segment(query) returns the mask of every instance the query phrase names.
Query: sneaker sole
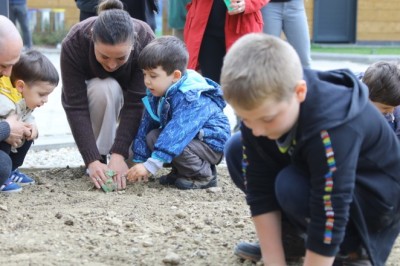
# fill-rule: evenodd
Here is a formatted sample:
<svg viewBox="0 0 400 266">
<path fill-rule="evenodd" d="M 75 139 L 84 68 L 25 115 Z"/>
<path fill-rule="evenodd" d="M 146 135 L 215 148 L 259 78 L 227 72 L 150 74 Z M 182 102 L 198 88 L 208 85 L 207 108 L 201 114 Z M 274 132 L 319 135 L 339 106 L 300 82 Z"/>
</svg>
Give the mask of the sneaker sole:
<svg viewBox="0 0 400 266">
<path fill-rule="evenodd" d="M 21 186 L 28 186 L 36 184 L 35 183 L 35 181 L 28 183 L 15 183 Z"/>
<path fill-rule="evenodd" d="M 205 185 L 202 185 L 198 187 L 191 187 L 185 186 L 183 183 L 182 185 L 176 182 L 175 181 L 175 186 L 179 189 L 183 190 L 200 189 L 206 189 L 212 187 L 217 187 L 217 180 L 216 179 L 211 181 L 209 181 L 211 182 Z"/>
<path fill-rule="evenodd" d="M 3 191 L 0 191 L 0 193 L 9 194 L 17 193 L 22 191 L 22 188 L 18 188 L 20 189 L 16 189 L 5 191 L 1 190 Z"/>
</svg>

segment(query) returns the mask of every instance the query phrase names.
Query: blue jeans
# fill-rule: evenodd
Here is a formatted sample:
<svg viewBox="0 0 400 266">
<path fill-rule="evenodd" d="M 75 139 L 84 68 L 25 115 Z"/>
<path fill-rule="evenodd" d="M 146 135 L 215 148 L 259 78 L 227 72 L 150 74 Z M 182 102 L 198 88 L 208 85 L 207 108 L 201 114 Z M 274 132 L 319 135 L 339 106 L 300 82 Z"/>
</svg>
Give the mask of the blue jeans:
<svg viewBox="0 0 400 266">
<path fill-rule="evenodd" d="M 4 184 L 10 175 L 12 170 L 12 163 L 11 159 L 7 153 L 1 150 L 0 151 L 0 186 Z"/>
<path fill-rule="evenodd" d="M 16 5 L 10 4 L 9 9 L 9 15 L 10 19 L 15 25 L 17 21 L 22 31 L 23 41 L 24 47 L 28 48 L 28 49 L 32 47 L 32 40 L 31 33 L 29 28 L 28 17 L 27 8 L 26 4 Z"/>
<path fill-rule="evenodd" d="M 261 9 L 264 25 L 263 31 L 268 34 L 280 37 L 283 30 L 288 42 L 293 46 L 300 58 L 303 67 L 308 68 L 310 67 L 311 60 L 310 53 L 310 39 L 307 19 L 303 0 L 292 0 L 288 2 L 270 2 Z"/>
</svg>

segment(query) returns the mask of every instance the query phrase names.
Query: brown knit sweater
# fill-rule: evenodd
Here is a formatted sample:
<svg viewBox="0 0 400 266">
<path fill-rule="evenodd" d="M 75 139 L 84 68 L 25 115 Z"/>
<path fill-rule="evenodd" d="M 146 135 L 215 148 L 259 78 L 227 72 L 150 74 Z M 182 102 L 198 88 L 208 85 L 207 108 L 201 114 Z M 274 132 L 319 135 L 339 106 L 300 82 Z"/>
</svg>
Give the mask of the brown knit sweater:
<svg viewBox="0 0 400 266">
<path fill-rule="evenodd" d="M 62 104 L 65 110 L 73 136 L 86 165 L 101 158 L 100 154 L 97 148 L 95 139 L 91 124 L 88 106 L 87 88 L 85 81 L 96 77 L 103 79 L 108 77 L 112 77 L 118 81 L 124 92 L 124 105 L 121 111 L 119 125 L 113 145 L 111 149 L 111 153 L 116 153 L 128 157 L 129 149 L 140 123 L 143 107 L 141 99 L 145 94 L 145 88 L 142 71 L 138 66 L 137 61 L 139 53 L 149 42 L 155 38 L 154 34 L 150 27 L 140 20 L 132 19 L 136 33 L 137 31 L 138 40 L 126 64 L 122 66 L 114 72 L 110 73 L 104 70 L 102 66 L 97 62 L 94 52 L 94 44 L 91 37 L 91 29 L 97 17 L 93 17 L 85 20 L 73 26 L 68 34 L 62 43 L 61 57 L 62 93 Z"/>
</svg>

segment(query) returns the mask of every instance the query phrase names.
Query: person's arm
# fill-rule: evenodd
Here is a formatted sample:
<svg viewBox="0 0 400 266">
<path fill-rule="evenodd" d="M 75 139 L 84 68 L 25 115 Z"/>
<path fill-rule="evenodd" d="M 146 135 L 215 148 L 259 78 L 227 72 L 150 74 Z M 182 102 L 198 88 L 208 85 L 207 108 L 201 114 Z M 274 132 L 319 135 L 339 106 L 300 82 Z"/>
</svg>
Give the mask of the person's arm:
<svg viewBox="0 0 400 266">
<path fill-rule="evenodd" d="M 88 104 L 87 88 L 85 80 L 88 78 L 85 75 L 89 66 L 89 56 L 94 57 L 93 51 L 90 51 L 88 41 L 82 38 L 78 38 L 77 34 L 68 35 L 64 40 L 62 45 L 60 61 L 62 81 L 62 102 L 71 130 L 73 136 L 79 150 L 86 165 L 102 158 L 97 148 L 96 142 L 91 124 L 91 121 Z"/>
<path fill-rule="evenodd" d="M 356 183 L 356 171 L 361 148 L 362 137 L 349 125 L 344 125 L 334 129 L 323 131 L 308 140 L 301 152 L 310 174 L 310 219 L 307 230 L 306 253 L 306 258 L 307 265 L 326 265 L 334 259 L 344 238 L 346 229 L 350 214 L 350 203 L 352 202 L 354 190 Z"/>
<path fill-rule="evenodd" d="M 246 8 L 245 9 L 245 13 L 250 13 L 259 11 L 264 6 L 270 2 L 270 0 L 244 0 Z"/>
<path fill-rule="evenodd" d="M 242 13 L 246 14 L 250 13 L 257 12 L 270 1 L 268 0 L 241 0 L 237 1 L 235 0 L 231 0 L 231 11 L 228 11 L 229 15 L 234 15 Z"/>
<path fill-rule="evenodd" d="M 286 265 L 281 235 L 281 219 L 280 208 L 275 195 L 275 179 L 280 170 L 290 164 L 290 157 L 286 154 L 280 153 L 275 141 L 267 139 L 266 137 L 255 137 L 249 129 L 243 123 L 241 128 L 242 136 L 244 158 L 243 165 L 245 166 L 243 176 L 246 186 L 245 192 L 246 194 L 246 200 L 249 206 L 259 241 L 265 265 Z"/>
<path fill-rule="evenodd" d="M 310 250 L 306 250 L 306 254 L 303 266 L 316 266 L 314 265 L 323 266 L 330 266 L 333 264 L 335 257 L 333 256 L 329 257 L 325 256 L 323 256 Z"/>
<path fill-rule="evenodd" d="M 264 265 L 286 265 L 281 233 L 281 216 L 279 211 L 275 211 L 264 214 L 253 216 L 253 222 L 255 226 L 261 249 L 263 255 L 262 260 L 263 258 Z"/>
</svg>

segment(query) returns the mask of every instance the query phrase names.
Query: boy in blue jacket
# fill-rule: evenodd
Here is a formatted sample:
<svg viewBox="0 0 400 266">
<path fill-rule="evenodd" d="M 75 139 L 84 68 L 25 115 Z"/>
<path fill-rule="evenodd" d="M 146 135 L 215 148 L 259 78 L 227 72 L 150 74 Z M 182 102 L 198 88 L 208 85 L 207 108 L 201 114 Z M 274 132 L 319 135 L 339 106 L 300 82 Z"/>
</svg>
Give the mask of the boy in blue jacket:
<svg viewBox="0 0 400 266">
<path fill-rule="evenodd" d="M 288 221 L 290 226 L 305 236 L 305 250 L 304 265 L 372 265 L 383 266 L 400 231 L 400 143 L 384 118 L 368 99 L 368 89 L 348 69 L 323 72 L 302 69 L 299 58 L 291 46 L 278 38 L 262 34 L 249 34 L 238 40 L 227 53 L 222 70 L 221 83 L 224 97 L 242 120 L 241 137 L 235 136 L 227 145 L 225 155 L 231 177 L 245 193 L 260 244 L 264 265 L 286 265 L 282 236 L 286 234 L 282 221 Z"/>
<path fill-rule="evenodd" d="M 147 96 L 142 99 L 145 107 L 145 111 L 136 137 L 132 147 L 134 155 L 133 160 L 137 164 L 128 170 L 127 179 L 134 182 L 148 179 L 149 174 L 153 175 L 166 164 L 172 164 L 172 170 L 169 174 L 160 177 L 160 183 L 164 185 L 173 185 L 180 189 L 202 189 L 217 186 L 217 179 L 215 165 L 219 163 L 223 156 L 223 148 L 230 135 L 230 127 L 228 119 L 223 112 L 225 105 L 220 87 L 217 83 L 203 77 L 193 70 L 187 70 L 188 54 L 184 43 L 176 37 L 170 36 L 164 36 L 156 39 L 146 46 L 138 57 L 139 66 L 143 69 L 145 84 L 147 88 Z"/>
</svg>

